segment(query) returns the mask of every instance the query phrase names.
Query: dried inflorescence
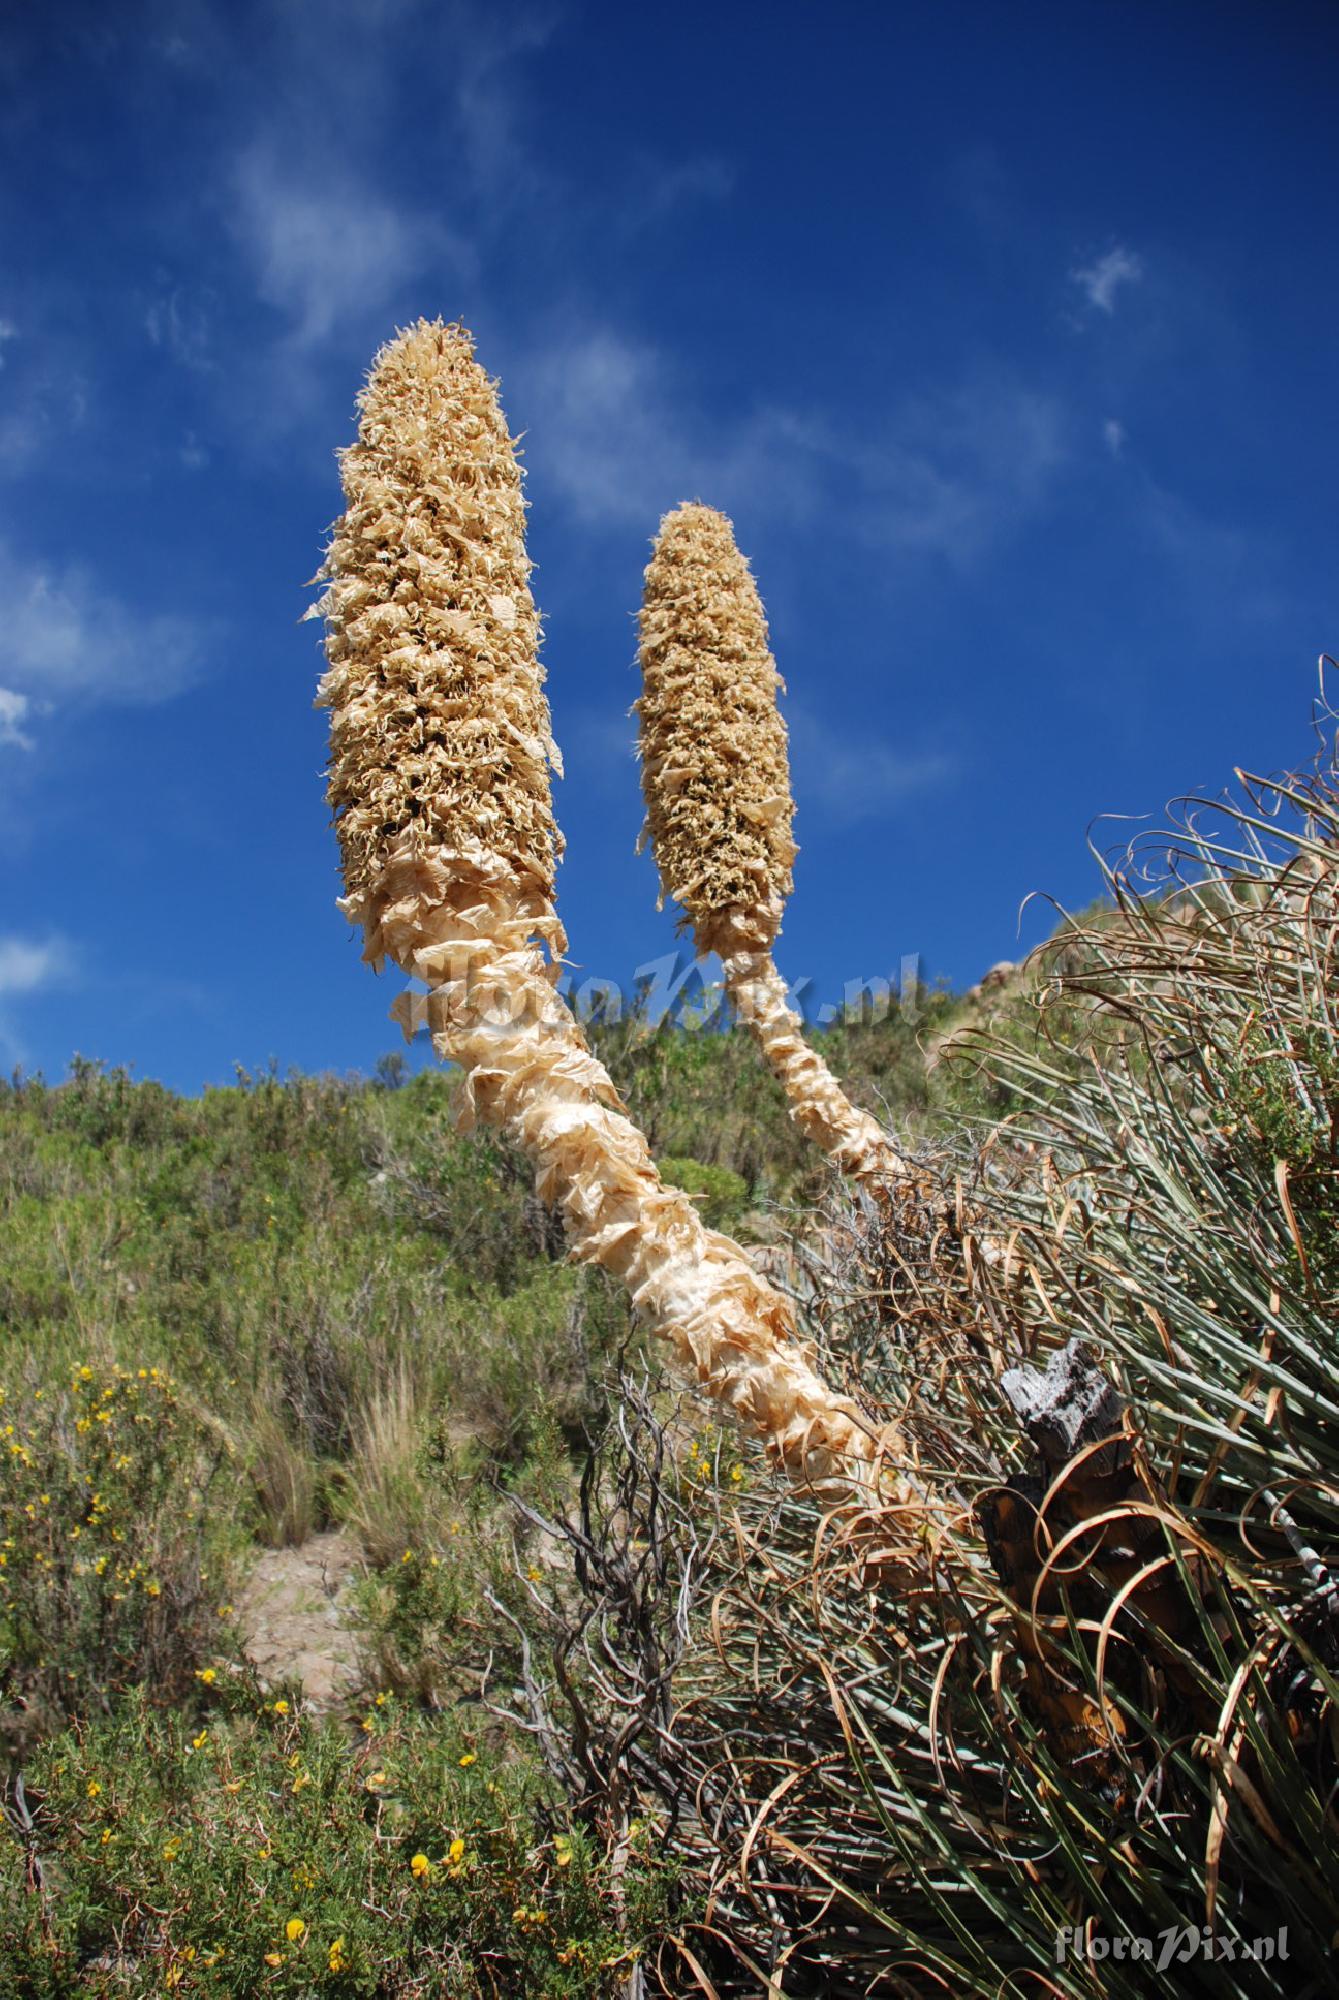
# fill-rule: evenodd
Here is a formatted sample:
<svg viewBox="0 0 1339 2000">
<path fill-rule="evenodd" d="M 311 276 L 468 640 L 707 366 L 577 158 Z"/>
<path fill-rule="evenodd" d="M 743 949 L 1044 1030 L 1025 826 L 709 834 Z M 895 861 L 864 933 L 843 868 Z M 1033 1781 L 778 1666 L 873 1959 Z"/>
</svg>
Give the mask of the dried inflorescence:
<svg viewBox="0 0 1339 2000">
<path fill-rule="evenodd" d="M 665 895 L 677 902 L 692 922 L 700 953 L 769 948 L 779 928 L 795 854 L 786 731 L 776 700 L 782 685 L 769 648 L 765 615 L 749 566 L 738 549 L 729 519 L 709 507 L 686 503 L 663 518 L 646 576 L 639 631 L 643 689 L 638 705 L 646 824 Z"/>
<path fill-rule="evenodd" d="M 664 893 L 678 902 L 692 925 L 698 955 L 720 954 L 730 999 L 755 1035 L 789 1100 L 795 1121 L 844 1171 L 871 1178 L 901 1177 L 904 1163 L 874 1119 L 853 1104 L 806 1039 L 770 953 L 792 885 L 794 807 L 790 789 L 786 731 L 777 700 L 784 687 L 768 647 L 766 619 L 754 579 L 725 515 L 699 504 L 684 504 L 664 517 L 648 568 L 640 620 L 640 742 L 646 822 Z"/>
<path fill-rule="evenodd" d="M 555 760 L 537 657 L 538 623 L 528 589 L 519 465 L 494 391 L 461 329 L 420 323 L 381 351 L 362 399 L 359 441 L 341 460 L 349 510 L 335 529 L 326 564 L 329 669 L 320 693 L 332 716 L 331 801 L 336 811 L 347 885 L 344 912 L 364 927 L 368 959 L 390 958 L 430 988 L 425 1000 L 406 994 L 396 1009 L 408 1033 L 426 1021 L 438 1054 L 462 1067 L 464 1115 L 503 1127 L 535 1163 L 539 1195 L 562 1213 L 574 1254 L 606 1268 L 626 1285 L 646 1326 L 670 1344 L 683 1370 L 746 1424 L 793 1474 L 868 1493 L 892 1439 L 876 1436 L 851 1400 L 828 1389 L 795 1334 L 793 1311 L 728 1238 L 705 1229 L 689 1196 L 663 1185 L 647 1147 L 554 986 L 563 939 L 551 898 L 559 841 L 550 806 L 548 769 Z"/>
<path fill-rule="evenodd" d="M 421 321 L 381 349 L 360 399 L 359 439 L 339 456 L 347 509 L 335 528 L 322 574 L 332 581 L 323 602 L 328 665 L 317 699 L 331 709 L 330 803 L 335 812 L 346 886 L 374 959 L 383 956 L 382 916 L 391 859 L 480 850 L 505 862 L 538 918 L 550 912 L 561 842 L 552 813 L 549 773 L 558 764 L 537 656 L 540 624 L 529 588 L 520 469 L 493 384 L 474 358 L 472 338 L 458 326 Z"/>
</svg>

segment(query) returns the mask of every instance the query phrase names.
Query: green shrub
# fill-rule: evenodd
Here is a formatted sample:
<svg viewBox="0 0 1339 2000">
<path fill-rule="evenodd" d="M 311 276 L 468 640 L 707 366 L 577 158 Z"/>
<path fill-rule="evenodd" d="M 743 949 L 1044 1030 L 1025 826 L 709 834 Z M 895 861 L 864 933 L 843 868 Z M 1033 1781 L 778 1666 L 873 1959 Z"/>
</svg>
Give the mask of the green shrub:
<svg viewBox="0 0 1339 2000">
<path fill-rule="evenodd" d="M 526 1996 L 611 1995 L 634 1964 L 640 1940 L 617 1922 L 619 1904 L 581 1828 L 554 1820 L 531 1773 L 497 1757 L 477 1734 L 421 1718 L 386 1696 L 372 1703 L 352 1745 L 343 1728 L 318 1725 L 282 1696 L 261 1704 L 246 1685 L 203 1671 L 207 1712 L 191 1721 L 132 1702 L 104 1722 L 49 1742 L 28 1777 L 30 1824 L 0 1845 L 0 1959 L 14 2000 L 174 1993 L 297 2000 L 310 1995 L 526 2000 Z M 663 1877 L 644 1861 L 619 1888 L 622 1908 L 650 1921 Z"/>
<path fill-rule="evenodd" d="M 662 1179 L 694 1197 L 704 1220 L 710 1228 L 733 1231 L 748 1206 L 748 1188 L 742 1177 L 725 1167 L 704 1164 L 694 1159 L 670 1157 L 658 1163 Z"/>
<path fill-rule="evenodd" d="M 31 1720 L 103 1708 L 122 1691 L 143 1681 L 160 1700 L 182 1700 L 193 1692 L 193 1672 L 220 1637 L 220 1601 L 228 1595 L 229 1556 L 234 1543 L 231 1447 L 158 1368 L 93 1367 L 85 1362 L 60 1386 L 13 1387 L 0 1393 L 0 1516 L 7 1530 L 0 1551 L 0 1683 L 11 1718 L 20 1703 Z"/>
</svg>

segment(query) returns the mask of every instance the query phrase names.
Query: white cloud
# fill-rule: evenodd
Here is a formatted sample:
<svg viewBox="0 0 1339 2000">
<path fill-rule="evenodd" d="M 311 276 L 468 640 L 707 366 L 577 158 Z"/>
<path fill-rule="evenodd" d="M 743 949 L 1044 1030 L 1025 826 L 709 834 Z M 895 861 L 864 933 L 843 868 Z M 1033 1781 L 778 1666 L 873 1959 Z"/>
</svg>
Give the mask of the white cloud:
<svg viewBox="0 0 1339 2000">
<path fill-rule="evenodd" d="M 1144 267 L 1140 256 L 1121 245 L 1117 245 L 1089 265 L 1076 267 L 1070 273 L 1071 281 L 1077 285 L 1093 308 L 1109 316 L 1114 314 L 1118 291 L 1124 285 L 1133 285 L 1143 279 Z"/>
<path fill-rule="evenodd" d="M 845 736 L 804 706 L 786 706 L 796 793 L 802 807 L 815 806 L 831 823 L 848 824 L 875 817 L 951 780 L 958 769 L 957 759 L 943 752 L 903 752 L 862 731 L 858 736 Z"/>
<path fill-rule="evenodd" d="M 0 996 L 24 995 L 33 993 L 67 976 L 71 962 L 71 955 L 65 941 L 55 938 L 40 943 L 12 935 L 0 935 Z"/>
<path fill-rule="evenodd" d="M 167 699 L 188 684 L 197 674 L 204 633 L 201 625 L 180 616 L 140 613 L 101 588 L 86 570 L 25 560 L 0 541 L 0 601 L 6 611 L 0 631 L 0 680 L 28 705 L 77 700 L 86 705 L 135 705 Z"/>
<path fill-rule="evenodd" d="M 631 188 L 624 225 L 634 230 L 659 220 L 684 204 L 727 199 L 734 187 L 734 171 L 726 161 L 716 156 L 702 155 L 669 165 L 659 165 L 650 169 L 643 184 Z"/>
<path fill-rule="evenodd" d="M 1105 445 L 1113 457 L 1119 458 L 1123 454 L 1128 438 L 1125 426 L 1115 418 L 1109 418 L 1103 423 L 1102 432 Z"/>
<path fill-rule="evenodd" d="M 4 367 L 4 345 L 18 337 L 18 329 L 9 319 L 0 319 L 0 368 Z"/>
<path fill-rule="evenodd" d="M 30 751 L 33 746 L 31 738 L 24 734 L 21 726 L 27 716 L 30 704 L 27 696 L 9 688 L 0 687 L 0 747 L 8 746 Z"/>
<path fill-rule="evenodd" d="M 1003 373 L 980 372 L 941 396 L 909 399 L 881 414 L 873 411 L 857 435 L 804 411 L 766 405 L 725 420 L 703 411 L 657 351 L 598 325 L 566 340 L 550 340 L 507 374 L 521 385 L 520 404 L 544 412 L 528 442 L 530 457 L 550 489 L 564 493 L 576 515 L 593 524 L 641 525 L 649 534 L 664 511 L 686 498 L 791 520 L 839 507 L 866 539 L 913 554 L 934 554 L 968 564 L 1046 501 L 1071 455 L 1068 418 L 1058 400 Z"/>
<path fill-rule="evenodd" d="M 1059 400 L 1006 374 L 981 372 L 943 395 L 915 399 L 896 411 L 881 433 L 877 424 L 860 447 L 860 462 L 869 486 L 868 533 L 905 551 L 936 554 L 958 564 L 969 564 L 1046 502 L 1070 458 L 1069 421 Z"/>
<path fill-rule="evenodd" d="M 153 345 L 164 349 L 183 365 L 196 370 L 210 366 L 214 296 L 206 291 L 193 291 L 181 286 L 170 286 L 150 304 L 145 315 L 145 329 Z"/>
<path fill-rule="evenodd" d="M 433 217 L 394 207 L 357 182 L 346 170 L 328 169 L 314 160 L 296 168 L 267 143 L 257 143 L 244 153 L 234 169 L 232 227 L 253 269 L 258 296 L 286 316 L 291 344 L 305 350 L 321 344 L 346 318 L 381 312 L 410 277 L 445 261 L 460 270 L 471 262 L 464 245 Z"/>
<path fill-rule="evenodd" d="M 55 936 L 42 941 L 11 934 L 0 934 L 0 1053 L 8 1063 L 24 1063 L 27 1051 L 17 1028 L 17 1017 L 25 1000 L 69 977 L 74 963 L 74 956 L 65 940 Z"/>
</svg>

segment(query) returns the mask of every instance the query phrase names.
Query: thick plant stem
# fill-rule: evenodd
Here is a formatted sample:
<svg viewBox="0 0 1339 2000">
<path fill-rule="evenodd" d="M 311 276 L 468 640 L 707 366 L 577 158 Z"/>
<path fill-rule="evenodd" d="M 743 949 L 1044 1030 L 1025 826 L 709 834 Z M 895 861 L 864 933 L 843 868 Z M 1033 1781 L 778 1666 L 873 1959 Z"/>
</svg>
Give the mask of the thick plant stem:
<svg viewBox="0 0 1339 2000">
<path fill-rule="evenodd" d="M 742 1020 L 749 1026 L 787 1097 L 792 1116 L 806 1136 L 824 1151 L 843 1172 L 857 1179 L 885 1183 L 909 1181 L 908 1165 L 872 1116 L 853 1105 L 822 1059 L 804 1039 L 801 1020 L 791 1007 L 786 986 L 767 951 L 745 951 L 723 957 L 726 992 Z"/>
<path fill-rule="evenodd" d="M 762 1442 L 789 1473 L 841 1498 L 893 1499 L 897 1480 L 880 1467 L 900 1446 L 865 1423 L 855 1403 L 824 1385 L 796 1334 L 792 1308 L 754 1269 L 733 1241 L 705 1227 L 689 1197 L 662 1182 L 646 1145 L 553 983 L 555 970 L 534 940 L 536 914 L 507 865 L 485 851 L 416 856 L 406 843 L 389 863 L 373 904 L 349 898 L 345 913 L 369 924 L 368 956 L 389 955 L 430 986 L 427 996 L 404 995 L 395 1011 L 407 1034 L 426 1022 L 437 1053 L 462 1068 L 462 1117 L 466 1127 L 476 1119 L 501 1127 L 524 1149 L 536 1168 L 538 1195 L 561 1212 L 575 1257 L 601 1265 L 624 1284 L 643 1323 L 670 1346 L 682 1370 Z"/>
</svg>

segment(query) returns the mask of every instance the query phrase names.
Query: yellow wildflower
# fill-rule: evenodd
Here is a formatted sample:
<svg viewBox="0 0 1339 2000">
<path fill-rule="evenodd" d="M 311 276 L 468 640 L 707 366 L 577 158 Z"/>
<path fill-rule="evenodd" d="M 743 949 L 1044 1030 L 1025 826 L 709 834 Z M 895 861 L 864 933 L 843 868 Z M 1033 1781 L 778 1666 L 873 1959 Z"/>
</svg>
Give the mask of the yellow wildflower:
<svg viewBox="0 0 1339 2000">
<path fill-rule="evenodd" d="M 207 1686 L 212 1685 L 217 1678 L 215 1669 L 210 1666 L 202 1670 L 197 1670 L 194 1676 Z"/>
<path fill-rule="evenodd" d="M 459 1766 L 466 1769 L 476 1761 L 476 1755 L 472 1752 L 466 1752 L 459 1757 Z"/>
<path fill-rule="evenodd" d="M 341 1936 L 332 1942 L 329 1950 L 328 1965 L 331 1973 L 338 1974 L 347 1970 L 349 1962 L 345 1950 L 345 1939 Z"/>
<path fill-rule="evenodd" d="M 286 1936 L 290 1944 L 298 1944 L 304 1936 L 306 1931 L 305 1921 L 299 1917 L 294 1916 L 287 1921 L 286 1928 Z"/>
<path fill-rule="evenodd" d="M 416 1852 L 411 1859 L 411 1870 L 415 1878 L 420 1880 L 429 1874 L 431 1865 L 427 1856 L 421 1852 Z"/>
</svg>

